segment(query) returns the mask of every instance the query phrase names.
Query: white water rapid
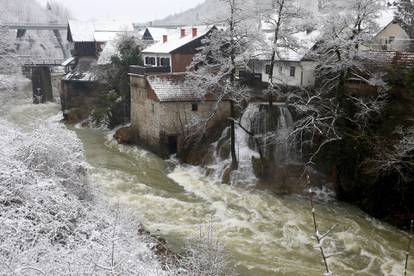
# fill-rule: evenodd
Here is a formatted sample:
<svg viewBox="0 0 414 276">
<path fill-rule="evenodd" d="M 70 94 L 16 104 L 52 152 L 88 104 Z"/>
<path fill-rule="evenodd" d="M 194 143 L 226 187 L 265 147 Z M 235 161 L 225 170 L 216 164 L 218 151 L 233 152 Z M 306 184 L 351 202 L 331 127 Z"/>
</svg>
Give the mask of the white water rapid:
<svg viewBox="0 0 414 276">
<path fill-rule="evenodd" d="M 268 191 L 259 191 L 249 186 L 237 185 L 231 186 L 223 184 L 217 178 L 205 176 L 204 169 L 167 162 L 138 147 L 121 146 L 108 137 L 109 131 L 83 128 L 79 129 L 69 127 L 76 133 L 85 152 L 85 156 L 88 167 L 88 184 L 100 188 L 103 200 L 120 204 L 133 210 L 136 216 L 150 231 L 167 239 L 168 243 L 177 250 L 182 249 L 188 238 L 198 236 L 200 225 L 204 229 L 211 224 L 214 238 L 217 238 L 231 255 L 231 264 L 239 275 L 265 276 L 274 275 L 311 276 L 320 276 L 324 272 L 319 252 L 313 238 L 313 225 L 308 199 L 294 196 L 277 196 Z M 328 230 L 334 223 L 338 226 L 324 245 L 328 253 L 341 253 L 330 258 L 329 263 L 334 275 L 402 275 L 407 239 L 401 232 L 368 216 L 356 208 L 339 202 L 322 200 L 317 202 L 315 207 L 321 230 Z M 26 93 L 24 103 L 10 97 L 7 109 L 3 106 L 0 113 L 1 119 L 22 129 L 31 129 L 32 123 L 55 118 L 53 124 L 59 124 L 56 116 L 59 107 L 55 104 L 36 106 L 30 105 L 30 94 Z M 239 157 L 244 160 L 248 160 L 248 155 L 257 153 L 240 149 Z M 137 240 L 131 240 L 123 245 L 128 250 L 136 245 Z M 414 262 L 410 262 L 409 275 L 414 274 Z M 144 264 L 142 270 L 134 270 L 148 276 L 144 271 L 149 267 Z M 86 256 L 93 251 L 92 247 L 83 249 Z M 106 213 L 99 208 L 95 218 Z M 52 134 L 55 128 L 46 124 Z M 239 140 L 239 145 L 246 145 L 244 140 Z M 45 263 L 49 254 L 40 260 Z M 11 147 L 6 151 L 13 151 L 15 147 Z M 69 256 L 70 251 L 61 256 Z"/>
</svg>

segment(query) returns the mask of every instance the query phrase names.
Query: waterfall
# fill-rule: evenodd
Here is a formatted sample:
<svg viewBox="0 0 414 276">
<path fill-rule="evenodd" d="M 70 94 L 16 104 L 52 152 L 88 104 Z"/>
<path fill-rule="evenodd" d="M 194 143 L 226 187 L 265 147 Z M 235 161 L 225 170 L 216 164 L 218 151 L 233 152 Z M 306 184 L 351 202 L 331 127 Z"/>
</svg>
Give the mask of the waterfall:
<svg viewBox="0 0 414 276">
<path fill-rule="evenodd" d="M 288 108 L 285 104 L 275 104 L 269 113 L 269 106 L 265 103 L 250 103 L 242 115 L 240 125 L 236 125 L 235 136 L 236 134 L 236 153 L 239 164 L 239 169 L 231 173 L 230 180 L 231 184 L 252 185 L 256 183 L 257 179 L 254 172 L 252 158 L 259 159 L 261 150 L 264 156 L 268 158 L 271 156 L 276 163 L 281 164 L 292 162 L 297 158 L 288 141 L 289 134 L 291 133 L 294 120 Z M 231 163 L 230 154 L 230 141 L 229 128 L 226 128 L 218 141 L 212 145 L 213 159 L 213 164 L 208 167 L 212 173 L 212 175 L 218 179 L 222 180 Z M 259 150 L 256 140 L 258 140 L 261 148 Z M 255 134 L 252 137 L 251 133 Z"/>
<path fill-rule="evenodd" d="M 261 113 L 259 104 L 249 104 L 249 105 L 243 114 L 240 121 L 240 125 L 236 125 L 235 135 L 236 133 L 236 153 L 238 158 L 239 164 L 239 169 L 233 172 L 231 176 L 231 183 L 238 184 L 242 184 L 251 185 L 256 183 L 257 179 L 254 173 L 252 162 L 252 158 L 261 158 L 255 146 L 254 140 L 252 144 L 252 138 L 245 130 L 249 132 L 254 131 L 254 119 Z"/>
<path fill-rule="evenodd" d="M 275 142 L 274 151 L 274 160 L 279 163 L 294 162 L 297 158 L 294 150 L 289 142 L 289 136 L 292 131 L 293 126 L 294 122 L 292 115 L 288 108 L 285 104 L 279 104 L 277 106 L 279 114 L 276 131 L 274 137 L 273 141 Z"/>
</svg>

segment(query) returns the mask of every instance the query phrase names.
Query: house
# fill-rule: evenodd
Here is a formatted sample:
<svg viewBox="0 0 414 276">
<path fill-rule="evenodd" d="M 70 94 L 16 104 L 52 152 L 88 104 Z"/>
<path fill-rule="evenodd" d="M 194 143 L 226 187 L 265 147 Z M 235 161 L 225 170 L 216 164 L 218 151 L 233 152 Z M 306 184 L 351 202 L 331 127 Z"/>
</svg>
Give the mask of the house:
<svg viewBox="0 0 414 276">
<path fill-rule="evenodd" d="M 174 34 L 163 34 L 161 41 L 150 46 L 142 51 L 145 66 L 152 67 L 160 67 L 169 68 L 169 73 L 174 73 L 185 72 L 187 68 L 191 63 L 195 54 L 198 52 L 198 48 L 202 46 L 202 41 L 216 26 L 198 26 L 196 27 L 185 27 L 177 29 L 176 28 Z"/>
<path fill-rule="evenodd" d="M 380 31 L 375 35 L 369 48 L 373 50 L 392 51 L 400 51 L 402 52 L 409 51 L 411 46 L 411 40 L 409 35 L 403 28 L 399 20 L 395 18 L 395 8 L 389 7 L 383 11 L 377 19 L 377 23 L 380 27 Z"/>
<path fill-rule="evenodd" d="M 217 102 L 213 96 L 209 96 L 203 99 L 193 91 L 190 87 L 186 86 L 184 81 L 185 73 L 175 74 L 141 75 L 130 73 L 131 95 L 131 127 L 139 143 L 147 147 L 161 156 L 166 157 L 176 153 L 180 156 L 184 152 L 188 142 L 187 137 L 190 130 L 189 127 L 195 120 L 206 119 L 212 112 L 216 108 Z M 223 123 L 230 117 L 231 111 L 230 101 L 223 101 L 217 108 L 218 112 L 209 122 L 207 126 L 207 130 L 215 127 Z"/>
<path fill-rule="evenodd" d="M 116 38 L 117 35 L 124 32 L 132 33 L 134 29 L 133 25 L 129 23 L 110 21 L 87 21 L 69 20 L 68 23 L 67 40 L 71 47 L 72 56 L 78 57 L 89 56 L 98 56 L 103 49 L 106 43 Z"/>
<path fill-rule="evenodd" d="M 279 47 L 273 70 L 273 83 L 284 86 L 299 87 L 309 87 L 315 85 L 315 69 L 318 63 L 308 58 L 306 54 L 307 54 L 315 44 L 316 40 L 319 35 L 318 31 L 308 32 L 305 31 L 294 34 L 293 36 L 298 46 L 294 49 L 283 47 Z M 262 46 L 257 49 L 249 63 L 249 69 L 252 73 L 261 75 L 262 82 L 269 82 L 269 77 L 271 58 L 271 54 L 268 49 L 272 49 L 273 34 L 265 31 L 263 34 L 265 39 L 266 50 L 261 50 Z"/>
<path fill-rule="evenodd" d="M 141 40 L 150 44 L 152 44 L 157 43 L 162 41 L 164 35 L 172 36 L 176 33 L 177 29 L 178 28 L 172 28 L 152 27 L 147 27 L 143 32 Z"/>
<path fill-rule="evenodd" d="M 72 57 L 64 62 L 66 75 L 62 78 L 61 100 L 63 113 L 66 120 L 70 122 L 78 122 L 87 118 L 101 88 L 98 82 L 95 70 L 98 64 L 106 64 L 110 58 L 111 52 L 117 47 L 113 42 L 118 35 L 125 32 L 133 32 L 133 25 L 128 23 L 122 23 L 111 21 L 85 21 L 69 20 L 67 40 L 70 44 L 71 48 Z M 101 59 L 101 55 L 108 44 L 109 46 L 105 54 Z"/>
</svg>

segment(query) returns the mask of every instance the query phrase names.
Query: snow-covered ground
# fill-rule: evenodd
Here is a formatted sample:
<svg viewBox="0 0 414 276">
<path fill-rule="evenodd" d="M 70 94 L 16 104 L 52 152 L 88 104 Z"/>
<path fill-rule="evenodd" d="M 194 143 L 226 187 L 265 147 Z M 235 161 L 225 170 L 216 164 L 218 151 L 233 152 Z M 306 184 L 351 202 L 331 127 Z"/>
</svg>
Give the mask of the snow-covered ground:
<svg viewBox="0 0 414 276">
<path fill-rule="evenodd" d="M 25 93 L 18 93 L 13 90 L 0 90 L 0 99 L 4 99 L 0 118 L 0 275 L 137 275 L 164 275 L 160 265 L 150 248 L 153 242 L 147 237 L 138 235 L 139 223 L 128 211 L 106 205 L 95 188 L 88 181 L 87 172 L 88 166 L 85 161 L 83 147 L 76 135 L 59 122 L 62 116 L 53 114 L 58 112 L 58 105 L 50 104 L 42 106 L 33 106 Z M 45 120 L 43 115 L 49 113 L 49 117 Z"/>
</svg>

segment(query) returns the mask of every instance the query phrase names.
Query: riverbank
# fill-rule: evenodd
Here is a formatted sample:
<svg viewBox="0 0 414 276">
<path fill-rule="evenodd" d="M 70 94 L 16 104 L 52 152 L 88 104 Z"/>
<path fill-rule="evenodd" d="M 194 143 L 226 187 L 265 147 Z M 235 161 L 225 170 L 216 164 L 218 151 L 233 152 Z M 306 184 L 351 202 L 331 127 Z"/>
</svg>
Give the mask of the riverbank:
<svg viewBox="0 0 414 276">
<path fill-rule="evenodd" d="M 22 89 L 0 91 L 4 112 L 0 112 L 0 166 L 1 170 L 0 179 L 1 238 L 0 269 L 3 273 L 25 275 L 52 275 L 96 273 L 106 273 L 111 270 L 125 275 L 133 271 L 145 271 L 146 275 L 165 275 L 155 255 L 149 248 L 154 241 L 145 235 L 137 235 L 139 222 L 127 212 L 111 207 L 99 196 L 102 192 L 88 181 L 88 166 L 84 158 L 83 146 L 74 132 L 68 130 L 60 122 L 59 107 L 55 104 L 33 105 L 25 87 L 18 86 Z"/>
<path fill-rule="evenodd" d="M 120 219 L 133 234 L 138 232 L 136 225 L 140 223 L 153 234 L 165 239 L 175 252 L 184 252 L 189 240 L 199 237 L 201 233 L 211 233 L 213 241 L 217 241 L 231 257 L 229 267 L 234 268 L 239 275 L 321 275 L 323 268 L 320 264 L 320 256 L 314 245 L 310 207 L 307 199 L 290 195 L 282 196 L 271 193 L 267 190 L 261 191 L 248 186 L 231 186 L 224 184 L 218 179 L 206 176 L 205 171 L 199 168 L 165 161 L 139 147 L 119 145 L 112 137 L 112 133 L 104 129 L 78 128 L 68 126 L 69 131 L 59 123 L 60 117 L 56 117 L 59 108 L 57 104 L 32 105 L 30 90 L 13 93 L 8 100 L 7 112 L 0 112 L 2 119 L 30 134 L 33 128 L 44 123 L 49 130 L 42 130 L 37 139 L 43 146 L 43 132 L 55 144 L 54 136 L 64 139 L 71 137 L 77 142 L 63 152 L 79 152 L 71 149 L 77 145 L 82 147 L 87 169 L 87 184 L 100 194 L 87 211 L 85 218 L 96 216 L 108 218 L 108 224 L 95 223 L 103 229 L 107 229 L 108 237 L 99 249 L 112 248 L 107 242 L 113 240 L 110 235 L 117 212 L 106 213 L 104 206 L 120 206 L 122 210 L 130 210 Z M 404 254 L 407 240 L 403 233 L 368 216 L 356 208 L 330 199 L 326 201 L 322 197 L 315 206 L 322 231 L 335 224 L 339 225 L 326 243 L 327 253 L 341 252 L 340 257 L 332 257 L 329 261 L 334 272 L 340 275 L 363 273 L 367 275 L 389 275 L 402 274 Z M 158 268 L 163 267 L 139 236 L 129 241 L 128 234 L 119 234 L 129 244 L 116 246 L 116 258 L 132 247 L 147 252 Z M 51 249 L 49 257 L 45 256 L 41 261 L 52 263 L 56 256 Z M 94 249 L 92 244 L 80 252 L 88 257 Z M 8 141 L 2 149 L 10 153 L 15 152 Z M 73 207 L 72 196 L 67 195 L 68 208 Z M 59 222 L 59 213 L 49 220 L 53 223 Z M 72 250 L 70 256 L 76 257 L 76 250 Z M 49 243 L 44 243 L 44 250 L 48 250 Z M 42 182 L 31 183 L 34 188 Z M 54 150 L 61 154 L 61 146 Z M 63 261 L 66 255 L 62 255 L 58 263 Z M 64 187 L 51 183 L 52 187 Z M 99 232 L 93 232 L 95 236 L 89 238 L 94 239 Z M 414 267 L 410 263 L 410 271 L 414 271 Z M 120 232 L 123 227 L 116 227 Z M 93 227 L 84 230 L 92 231 Z M 68 155 L 62 154 L 62 159 Z M 20 100 L 15 99 L 20 95 Z"/>
</svg>

